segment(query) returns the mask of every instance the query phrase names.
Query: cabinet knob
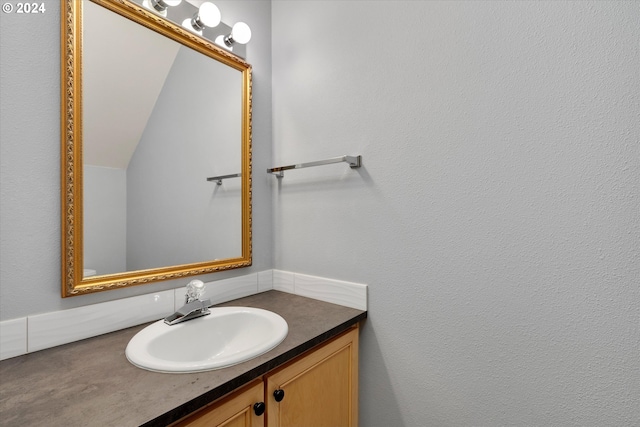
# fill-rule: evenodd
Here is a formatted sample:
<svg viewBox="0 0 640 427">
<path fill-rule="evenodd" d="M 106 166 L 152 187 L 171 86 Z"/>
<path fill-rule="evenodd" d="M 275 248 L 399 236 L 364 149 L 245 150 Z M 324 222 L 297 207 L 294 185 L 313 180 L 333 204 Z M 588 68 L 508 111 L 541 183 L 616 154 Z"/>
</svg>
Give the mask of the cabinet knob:
<svg viewBox="0 0 640 427">
<path fill-rule="evenodd" d="M 279 402 L 283 400 L 285 395 L 285 394 L 284 390 L 280 389 L 278 389 L 273 392 L 274 399 L 275 397 L 276 402 Z"/>
<path fill-rule="evenodd" d="M 264 414 L 266 407 L 265 403 L 263 402 L 257 402 L 259 403 L 255 403 L 253 407 L 254 413 L 258 416 L 260 416 Z"/>
</svg>

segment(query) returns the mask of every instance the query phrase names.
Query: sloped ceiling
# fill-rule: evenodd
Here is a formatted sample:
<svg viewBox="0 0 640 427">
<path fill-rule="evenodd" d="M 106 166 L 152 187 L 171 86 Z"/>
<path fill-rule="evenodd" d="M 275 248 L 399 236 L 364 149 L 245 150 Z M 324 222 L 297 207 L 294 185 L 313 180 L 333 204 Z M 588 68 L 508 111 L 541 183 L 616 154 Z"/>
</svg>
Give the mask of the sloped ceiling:
<svg viewBox="0 0 640 427">
<path fill-rule="evenodd" d="M 179 49 L 179 44 L 121 16 L 88 1 L 83 1 L 83 164 L 90 165 L 126 169 L 144 130 L 148 119 Z"/>
</svg>

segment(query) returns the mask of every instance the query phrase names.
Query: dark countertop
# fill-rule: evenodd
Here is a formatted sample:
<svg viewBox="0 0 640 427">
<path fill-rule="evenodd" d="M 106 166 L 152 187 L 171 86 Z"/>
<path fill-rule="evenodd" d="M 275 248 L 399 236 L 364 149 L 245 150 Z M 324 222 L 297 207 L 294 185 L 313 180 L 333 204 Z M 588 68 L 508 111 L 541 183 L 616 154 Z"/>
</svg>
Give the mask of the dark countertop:
<svg viewBox="0 0 640 427">
<path fill-rule="evenodd" d="M 5 360 L 0 363 L 0 425 L 7 426 L 136 426 L 163 426 L 175 421 L 282 364 L 318 344 L 342 332 L 367 317 L 367 312 L 277 291 L 270 291 L 226 303 L 219 306 L 244 306 L 262 308 L 278 313 L 288 322 L 289 334 L 279 346 L 267 353 L 244 363 L 218 370 L 189 374 L 156 373 L 137 368 L 128 362 L 124 353 L 127 342 L 147 324 Z"/>
</svg>

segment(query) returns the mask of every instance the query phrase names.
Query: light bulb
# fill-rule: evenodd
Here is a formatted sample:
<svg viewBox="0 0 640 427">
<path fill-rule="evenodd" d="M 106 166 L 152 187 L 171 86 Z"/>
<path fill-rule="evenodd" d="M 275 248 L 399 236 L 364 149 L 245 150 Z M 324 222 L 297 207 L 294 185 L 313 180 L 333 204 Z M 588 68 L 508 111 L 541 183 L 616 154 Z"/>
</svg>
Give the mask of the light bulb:
<svg viewBox="0 0 640 427">
<path fill-rule="evenodd" d="M 198 11 L 190 20 L 190 24 L 186 24 L 187 20 L 183 21 L 183 25 L 190 30 L 202 35 L 202 31 L 206 27 L 215 27 L 220 23 L 221 17 L 220 11 L 213 3 L 205 2 L 200 7 Z"/>
<path fill-rule="evenodd" d="M 231 39 L 235 42 L 242 44 L 245 44 L 249 42 L 251 38 L 251 32 L 250 28 L 246 23 L 242 22 L 238 22 L 233 25 L 231 33 Z"/>
<path fill-rule="evenodd" d="M 200 20 L 205 26 L 210 27 L 216 27 L 220 23 L 221 19 L 221 15 L 220 11 L 217 6 L 210 2 L 205 2 L 200 6 L 199 11 L 199 16 Z"/>
<path fill-rule="evenodd" d="M 172 7 L 176 6 L 180 4 L 182 0 L 163 0 L 163 1 L 167 6 L 171 6 Z"/>
</svg>

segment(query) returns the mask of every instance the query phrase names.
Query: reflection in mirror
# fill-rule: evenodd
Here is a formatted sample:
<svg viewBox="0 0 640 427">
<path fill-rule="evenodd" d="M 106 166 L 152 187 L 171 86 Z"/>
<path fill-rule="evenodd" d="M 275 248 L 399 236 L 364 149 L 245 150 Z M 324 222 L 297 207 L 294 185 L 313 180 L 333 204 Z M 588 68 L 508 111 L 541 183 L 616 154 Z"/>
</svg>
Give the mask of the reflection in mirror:
<svg viewBox="0 0 640 427">
<path fill-rule="evenodd" d="M 66 245 L 63 249 L 63 296 L 68 296 L 245 266 L 251 264 L 250 218 L 250 65 L 168 22 L 158 23 L 158 19 L 134 4 L 123 0 L 94 0 L 97 4 L 83 0 L 81 8 L 67 5 L 66 13 L 75 19 L 75 30 L 82 18 L 82 32 L 81 49 L 67 49 L 66 55 L 82 65 L 82 81 L 67 73 L 65 83 L 83 107 L 68 108 L 65 112 L 76 128 L 63 134 L 64 170 L 76 173 L 63 175 L 63 208 L 72 214 L 62 218 Z M 240 174 L 239 178 L 225 180 L 223 186 L 206 180 L 208 176 Z"/>
<path fill-rule="evenodd" d="M 241 171 L 241 96 L 241 73 L 93 3 L 87 3 L 84 10 L 83 61 L 84 197 L 84 268 L 107 274 L 241 256 L 241 214 L 240 182 L 228 180 L 222 188 L 205 180 L 207 176 Z M 103 36 L 110 29 L 110 38 Z"/>
</svg>

